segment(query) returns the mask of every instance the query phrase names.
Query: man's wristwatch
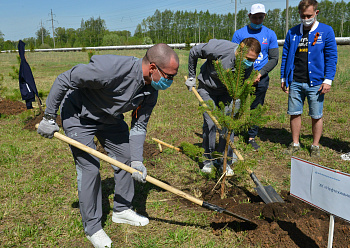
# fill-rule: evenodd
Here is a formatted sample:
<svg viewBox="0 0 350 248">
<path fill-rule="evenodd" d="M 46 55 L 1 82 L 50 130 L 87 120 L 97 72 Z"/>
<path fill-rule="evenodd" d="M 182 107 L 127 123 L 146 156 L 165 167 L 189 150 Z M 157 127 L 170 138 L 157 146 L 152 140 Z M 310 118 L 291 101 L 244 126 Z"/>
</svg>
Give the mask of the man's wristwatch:
<svg viewBox="0 0 350 248">
<path fill-rule="evenodd" d="M 56 121 L 56 116 L 52 114 L 45 113 L 43 117 L 44 118 L 47 120 L 52 121 Z"/>
</svg>

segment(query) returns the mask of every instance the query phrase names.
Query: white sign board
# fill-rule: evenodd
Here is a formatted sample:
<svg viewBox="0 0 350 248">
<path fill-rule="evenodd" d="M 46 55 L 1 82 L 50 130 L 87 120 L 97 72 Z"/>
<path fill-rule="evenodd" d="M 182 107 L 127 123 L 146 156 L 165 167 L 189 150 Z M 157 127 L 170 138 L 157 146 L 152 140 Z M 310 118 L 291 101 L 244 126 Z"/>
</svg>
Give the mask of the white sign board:
<svg viewBox="0 0 350 248">
<path fill-rule="evenodd" d="M 291 158 L 291 179 L 290 194 L 295 197 L 331 214 L 335 215 L 350 222 L 350 175 L 345 173 L 328 168 L 294 157 Z"/>
</svg>

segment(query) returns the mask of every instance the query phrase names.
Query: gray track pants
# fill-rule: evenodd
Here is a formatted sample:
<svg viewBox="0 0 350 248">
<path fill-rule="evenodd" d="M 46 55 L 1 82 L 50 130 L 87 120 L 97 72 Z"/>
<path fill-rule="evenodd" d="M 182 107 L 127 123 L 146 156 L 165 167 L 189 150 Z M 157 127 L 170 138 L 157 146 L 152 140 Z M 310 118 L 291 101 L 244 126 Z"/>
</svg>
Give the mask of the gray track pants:
<svg viewBox="0 0 350 248">
<path fill-rule="evenodd" d="M 210 159 L 210 154 L 215 151 L 216 141 L 216 133 L 217 129 L 214 123 L 206 112 L 203 115 L 203 141 L 202 146 L 205 151 L 206 157 Z M 199 85 L 198 92 L 204 101 L 210 100 L 214 102 L 217 107 L 220 101 L 226 105 L 232 101 L 232 98 L 228 94 L 218 95 L 213 94 Z M 217 149 L 218 152 L 223 153 L 226 145 L 226 140 L 220 137 L 219 142 Z M 228 154 L 228 158 L 233 157 L 233 152 L 230 146 L 229 147 Z M 234 133 L 232 133 L 230 138 L 233 143 L 234 141 Z"/>
<path fill-rule="evenodd" d="M 122 119 L 116 124 L 105 124 L 86 119 L 79 119 L 77 115 L 77 109 L 69 104 L 69 101 L 66 101 L 61 112 L 63 128 L 67 136 L 89 147 L 95 149 L 94 136 L 96 136 L 110 157 L 114 158 L 120 162 L 130 166 L 129 132 L 127 124 Z M 100 166 L 99 159 L 77 148 L 71 146 L 71 150 L 73 155 L 76 167 L 79 198 L 79 204 L 85 233 L 91 236 L 102 228 L 101 222 L 102 214 L 102 200 L 101 179 L 99 171 Z M 131 208 L 131 204 L 134 194 L 134 183 L 130 173 L 113 166 L 114 171 L 115 191 L 113 211 L 122 211 Z"/>
</svg>

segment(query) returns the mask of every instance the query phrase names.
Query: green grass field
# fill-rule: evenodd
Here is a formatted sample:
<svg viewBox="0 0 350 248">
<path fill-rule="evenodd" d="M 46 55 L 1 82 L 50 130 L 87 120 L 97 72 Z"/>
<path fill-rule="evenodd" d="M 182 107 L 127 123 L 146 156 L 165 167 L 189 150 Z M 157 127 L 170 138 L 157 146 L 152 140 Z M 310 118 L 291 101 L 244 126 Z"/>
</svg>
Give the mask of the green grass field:
<svg viewBox="0 0 350 248">
<path fill-rule="evenodd" d="M 0 118 L 0 197 L 1 201 L 0 214 L 0 247 L 92 247 L 84 234 L 79 211 L 75 167 L 68 145 L 56 139 L 45 139 L 32 131 L 24 130 L 25 120 L 33 116 L 34 112 L 28 111 L 19 115 Z M 185 205 L 171 193 L 160 190 L 150 184 L 138 185 L 134 207 L 146 211 L 152 223 L 142 228 L 124 225 L 115 225 L 111 220 L 114 182 L 112 168 L 106 163 L 102 162 L 101 171 L 104 202 L 104 229 L 118 247 L 247 247 L 244 243 L 244 232 L 236 233 L 227 227 L 220 236 L 214 234 L 209 220 L 215 213 L 206 210 L 198 211 Z M 268 113 L 274 117 L 261 129 L 258 141 L 261 147 L 258 153 L 246 145 L 245 134 L 238 134 L 236 145 L 248 164 L 252 168 L 263 183 L 272 185 L 277 191 L 289 190 L 290 168 L 290 158 L 281 153 L 291 141 L 291 136 L 287 112 L 287 96 L 280 88 L 279 71 L 280 63 L 270 74 L 270 84 L 265 103 L 269 108 Z M 350 126 L 349 122 L 350 110 L 350 73 L 347 66 L 347 59 L 350 55 L 348 46 L 338 46 L 339 57 L 336 76 L 330 93 L 326 94 L 324 109 L 324 129 L 321 141 L 321 159 L 310 159 L 309 148 L 312 142 L 311 121 L 307 114 L 307 103 L 302 118 L 301 142 L 302 148 L 297 157 L 345 172 L 350 173 L 350 162 L 341 160 L 340 154 L 350 151 Z M 187 74 L 188 51 L 177 50 L 181 63 L 178 75 L 170 89 L 160 93 L 159 99 L 149 122 L 146 142 L 153 144 L 152 138 L 154 137 L 176 146 L 185 141 L 195 144 L 201 144 L 202 115 L 198 108 L 196 97 L 188 91 L 184 84 L 184 78 Z M 184 155 L 166 148 L 160 155 L 145 161 L 148 170 L 148 174 L 192 195 L 209 180 L 200 173 L 198 164 Z M 28 53 L 25 57 L 32 68 L 37 87 L 45 99 L 57 75 L 77 64 L 88 62 L 88 52 L 40 53 Z M 11 65 L 17 65 L 16 53 L 0 54 L 0 91 L 0 97 L 20 100 L 17 80 L 10 79 Z M 97 52 L 94 54 L 104 54 L 108 53 L 141 57 L 145 54 L 144 50 L 112 51 Z M 246 173 L 237 177 L 236 183 L 250 190 L 255 186 Z M 130 124 L 130 113 L 125 113 L 126 120 Z M 238 167 L 235 174 L 241 175 Z"/>
</svg>

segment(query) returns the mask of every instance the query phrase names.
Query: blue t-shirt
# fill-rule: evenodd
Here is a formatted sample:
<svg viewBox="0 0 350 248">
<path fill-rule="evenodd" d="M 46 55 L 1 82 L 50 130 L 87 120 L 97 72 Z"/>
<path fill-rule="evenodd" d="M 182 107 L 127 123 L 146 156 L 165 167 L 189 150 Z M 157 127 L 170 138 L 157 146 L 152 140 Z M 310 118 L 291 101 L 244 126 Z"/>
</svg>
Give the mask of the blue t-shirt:
<svg viewBox="0 0 350 248">
<path fill-rule="evenodd" d="M 245 38 L 249 38 L 252 37 L 256 39 L 260 42 L 261 46 L 261 51 L 258 57 L 255 61 L 254 63 L 254 67 L 255 69 L 260 71 L 268 61 L 268 51 L 269 49 L 278 48 L 277 37 L 274 31 L 264 26 L 263 25 L 261 29 L 257 30 L 256 30 L 249 28 L 249 25 L 246 26 L 236 31 L 233 36 L 232 41 L 232 42 L 240 44 Z"/>
</svg>

